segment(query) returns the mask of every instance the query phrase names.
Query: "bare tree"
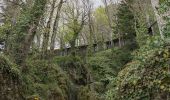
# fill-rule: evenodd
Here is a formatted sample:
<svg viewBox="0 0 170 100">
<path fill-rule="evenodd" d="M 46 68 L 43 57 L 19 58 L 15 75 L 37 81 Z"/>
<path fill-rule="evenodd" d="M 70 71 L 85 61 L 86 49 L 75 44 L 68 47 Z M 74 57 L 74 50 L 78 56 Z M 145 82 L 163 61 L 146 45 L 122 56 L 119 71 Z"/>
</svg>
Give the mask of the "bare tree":
<svg viewBox="0 0 170 100">
<path fill-rule="evenodd" d="M 109 4 L 110 6 L 111 7 L 112 7 L 112 3 L 111 2 L 109 3 L 109 0 L 103 0 L 103 2 L 105 6 L 105 11 L 108 18 L 109 25 L 112 30 L 113 28 L 113 19 L 112 21 L 113 17 L 112 19 L 113 16 L 111 16 L 111 12 L 109 10 Z"/>
<path fill-rule="evenodd" d="M 109 26 L 111 30 L 111 34 L 110 32 L 109 37 L 110 37 L 109 40 L 112 41 L 113 35 L 113 34 L 117 34 L 120 35 L 120 34 L 116 28 L 115 30 L 115 26 L 119 23 L 117 23 L 117 14 L 116 16 L 118 5 L 118 1 L 108 0 L 102 0 L 105 7 L 105 12 L 107 16 Z M 119 44 L 121 47 L 121 44 L 119 41 Z M 118 33 L 115 33 L 115 31 L 116 29 L 117 31 L 116 32 Z M 120 38 L 122 37 L 119 37 L 119 40 L 120 41 Z M 111 43 L 112 45 L 112 42 Z"/>
<path fill-rule="evenodd" d="M 50 33 L 51 25 L 53 18 L 54 11 L 56 2 L 56 0 L 52 0 L 52 2 L 50 4 L 51 7 L 50 10 L 49 18 L 47 22 L 46 29 L 43 35 L 43 39 L 42 48 L 42 52 L 43 54 L 41 55 L 46 56 L 48 51 L 48 46 L 50 45 L 48 45 L 50 37 Z"/>
<path fill-rule="evenodd" d="M 53 28 L 53 32 L 51 38 L 51 43 L 50 48 L 52 52 L 54 51 L 55 43 L 56 35 L 58 27 L 60 16 L 62 6 L 65 1 L 64 0 L 60 0 L 59 4 L 58 5 L 57 12 L 55 16 Z"/>
<path fill-rule="evenodd" d="M 92 9 L 93 11 L 93 6 L 92 2 L 89 1 L 91 0 L 87 0 L 88 6 L 88 21 L 89 35 L 89 42 L 88 43 L 89 47 L 89 51 L 88 51 L 90 55 L 92 52 L 92 50 L 93 44 L 97 42 L 95 36 L 94 31 L 94 27 L 93 14 Z M 85 33 L 86 39 L 82 36 L 85 43 L 85 40 L 88 40 L 88 37 Z"/>
<path fill-rule="evenodd" d="M 71 46 L 73 56 L 75 53 L 76 40 L 78 37 L 83 28 L 86 23 L 88 16 L 87 18 L 88 14 L 88 10 L 87 1 L 85 0 L 68 0 L 67 5 L 66 3 L 67 8 L 65 10 L 65 19 L 67 22 L 66 26 L 68 27 L 68 28 L 73 34 L 72 38 L 69 41 L 69 42 Z"/>
</svg>

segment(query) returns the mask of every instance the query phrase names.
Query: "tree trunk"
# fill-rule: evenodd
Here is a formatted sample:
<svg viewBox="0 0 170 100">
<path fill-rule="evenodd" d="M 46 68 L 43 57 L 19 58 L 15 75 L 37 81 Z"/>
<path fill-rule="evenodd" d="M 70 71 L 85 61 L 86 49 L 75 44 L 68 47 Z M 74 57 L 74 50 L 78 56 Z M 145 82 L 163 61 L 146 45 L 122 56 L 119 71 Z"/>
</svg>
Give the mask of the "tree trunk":
<svg viewBox="0 0 170 100">
<path fill-rule="evenodd" d="M 25 38 L 24 43 L 22 45 L 22 51 L 21 56 L 22 60 L 21 65 L 24 66 L 25 66 L 25 61 L 27 57 L 30 50 L 30 48 L 31 44 L 34 39 L 34 37 L 36 33 L 37 26 L 33 25 L 34 26 L 31 26 L 26 37 Z M 25 70 L 24 68 L 23 70 Z"/>
<path fill-rule="evenodd" d="M 91 16 L 91 7 L 89 8 L 88 19 L 89 19 L 88 22 L 89 26 L 88 24 L 90 36 L 90 40 L 89 43 L 90 41 L 88 48 L 89 46 L 88 51 L 89 55 L 92 55 L 93 51 L 93 42 L 94 44 L 93 39 L 95 42 L 95 38 L 93 38 L 94 34 L 93 36 L 94 32 L 94 28 Z M 90 3 L 89 6 L 91 6 Z"/>
<path fill-rule="evenodd" d="M 123 47 L 122 46 L 121 40 L 120 33 L 118 33 L 119 35 L 119 39 L 118 37 L 119 43 L 119 47 Z"/>
<path fill-rule="evenodd" d="M 161 15 L 159 15 L 157 8 L 159 8 L 159 0 L 151 0 L 152 6 L 157 20 L 158 25 L 161 38 L 164 39 L 163 31 L 165 23 L 164 19 L 163 21 L 163 16 Z"/>
<path fill-rule="evenodd" d="M 75 32 L 74 36 L 73 37 L 70 42 L 71 48 L 71 55 L 75 56 L 76 54 L 76 46 L 75 48 L 76 44 L 76 40 L 79 34 L 79 32 Z"/>
<path fill-rule="evenodd" d="M 52 20 L 55 7 L 55 3 L 57 3 L 55 1 L 57 0 L 53 0 L 50 14 L 49 19 L 47 23 L 46 29 L 47 29 L 44 34 L 43 37 L 42 51 L 42 58 L 45 58 L 47 56 L 48 52 L 48 45 L 49 47 L 48 43 L 49 45 L 50 32 L 51 26 L 50 28 Z"/>
<path fill-rule="evenodd" d="M 60 16 L 61 9 L 63 4 L 63 0 L 60 0 L 58 7 L 57 12 L 54 23 L 53 29 L 53 33 L 51 38 L 51 42 L 50 49 L 53 53 L 54 52 L 55 44 L 56 35 L 58 26 L 58 24 Z"/>
<path fill-rule="evenodd" d="M 41 34 L 38 34 L 36 35 L 37 39 L 37 44 L 36 42 L 37 49 L 40 49 L 41 45 Z"/>
<path fill-rule="evenodd" d="M 10 50 L 11 46 L 10 48 L 11 45 L 9 37 L 11 37 L 9 35 L 10 31 L 9 30 L 6 34 L 5 46 L 4 51 L 7 55 L 8 54 L 10 53 Z"/>
<path fill-rule="evenodd" d="M 30 48 L 32 42 L 36 33 L 37 25 L 38 27 L 39 21 L 40 19 L 43 14 L 44 9 L 46 4 L 46 0 L 36 0 L 33 7 L 32 7 L 30 12 L 29 13 L 29 14 L 31 17 L 32 18 L 28 17 L 31 18 L 27 20 L 29 20 L 29 23 L 26 24 L 29 24 L 25 27 L 29 30 L 24 30 L 26 28 L 21 25 L 21 26 L 19 27 L 25 31 L 21 31 L 26 34 L 24 36 L 23 40 L 24 39 L 22 43 L 20 43 L 21 47 L 17 48 L 18 49 L 17 53 L 18 51 L 18 56 L 16 53 L 16 57 L 15 59 L 17 63 L 18 64 L 22 66 L 23 66 L 23 70 L 24 70 L 26 66 L 25 65 L 25 61 L 28 55 Z M 21 23 L 21 24 L 25 24 L 26 23 Z M 22 22 L 22 20 L 20 21 Z"/>
</svg>

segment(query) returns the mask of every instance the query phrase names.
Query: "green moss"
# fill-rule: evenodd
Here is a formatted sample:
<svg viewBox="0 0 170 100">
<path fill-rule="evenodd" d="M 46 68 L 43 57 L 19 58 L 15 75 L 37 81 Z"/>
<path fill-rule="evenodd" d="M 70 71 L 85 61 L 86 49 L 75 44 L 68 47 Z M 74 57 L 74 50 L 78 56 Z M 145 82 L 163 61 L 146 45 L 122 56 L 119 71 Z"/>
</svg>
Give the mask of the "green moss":
<svg viewBox="0 0 170 100">
<path fill-rule="evenodd" d="M 34 97 L 34 95 L 38 95 L 38 98 L 41 98 L 41 100 L 46 100 L 50 98 L 61 98 L 59 99 L 63 100 L 68 98 L 68 94 L 67 94 L 69 90 L 69 82 L 67 77 L 62 70 L 58 65 L 52 62 L 50 62 L 46 60 L 37 60 L 27 59 L 27 63 L 26 66 L 30 68 L 27 71 L 27 73 L 23 73 L 22 76 L 22 83 L 23 87 L 22 88 L 24 92 L 23 91 L 23 96 L 28 99 Z M 64 98 L 64 99 L 60 99 L 62 98 Z"/>
</svg>

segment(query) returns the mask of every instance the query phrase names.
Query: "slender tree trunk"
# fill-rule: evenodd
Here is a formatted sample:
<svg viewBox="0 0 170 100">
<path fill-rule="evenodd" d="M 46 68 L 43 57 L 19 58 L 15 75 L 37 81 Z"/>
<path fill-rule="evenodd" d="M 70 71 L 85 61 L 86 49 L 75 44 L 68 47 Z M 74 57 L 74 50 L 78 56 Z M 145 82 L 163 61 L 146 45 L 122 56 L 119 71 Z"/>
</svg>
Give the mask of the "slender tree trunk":
<svg viewBox="0 0 170 100">
<path fill-rule="evenodd" d="M 109 6 L 107 0 L 103 0 L 105 7 L 105 11 L 108 18 L 108 20 L 109 26 L 112 32 L 110 32 L 112 33 L 108 35 L 111 35 L 109 37 L 111 38 L 109 38 L 111 42 L 112 45 L 112 36 L 114 32 L 113 20 L 112 17 L 114 16 L 111 16 L 111 12 L 109 10 Z M 111 8 L 113 6 L 111 2 Z M 113 11 L 113 8 L 112 9 Z"/>
<path fill-rule="evenodd" d="M 107 0 L 102 0 L 104 1 L 105 9 L 106 14 L 108 18 L 108 22 L 111 29 L 113 30 L 113 25 L 112 24 L 113 22 L 111 17 L 110 16 L 109 8 L 108 5 Z"/>
<path fill-rule="evenodd" d="M 37 48 L 40 49 L 41 45 L 41 34 L 38 34 L 36 35 L 37 39 Z"/>
<path fill-rule="evenodd" d="M 89 19 L 88 22 L 89 26 L 88 24 L 89 27 L 90 37 L 89 50 L 88 51 L 89 55 L 91 55 L 93 50 L 93 35 L 94 33 L 93 28 L 93 24 L 91 16 L 91 7 L 89 8 L 88 19 Z M 89 5 L 90 5 L 90 4 L 89 3 Z M 95 38 L 94 37 L 94 39 L 95 39 Z"/>
<path fill-rule="evenodd" d="M 11 47 L 10 43 L 11 45 L 9 37 L 9 32 L 7 32 L 6 35 L 5 46 L 4 50 L 6 54 L 9 54 L 10 50 L 10 45 Z"/>
<path fill-rule="evenodd" d="M 159 8 L 159 0 L 151 0 L 152 6 L 157 20 L 158 25 L 161 38 L 164 39 L 163 31 L 165 23 L 164 19 L 163 21 L 163 16 L 159 15 L 157 8 Z"/>
<path fill-rule="evenodd" d="M 119 39 L 118 37 L 119 43 L 119 47 L 122 47 L 121 40 L 120 33 L 118 33 L 119 35 Z"/>
<path fill-rule="evenodd" d="M 75 32 L 74 36 L 73 37 L 70 42 L 71 48 L 71 55 L 75 56 L 76 54 L 76 40 L 79 34 L 79 32 Z"/>
<path fill-rule="evenodd" d="M 57 12 L 54 23 L 52 36 L 51 39 L 50 51 L 51 50 L 53 52 L 55 47 L 55 43 L 56 35 L 58 27 L 59 20 L 62 6 L 64 2 L 62 1 L 64 0 L 60 0 L 60 3 L 59 1 Z"/>
<path fill-rule="evenodd" d="M 45 33 L 43 34 L 43 38 L 42 51 L 42 57 L 45 58 L 47 56 L 48 52 L 48 45 L 49 47 L 48 43 L 49 45 L 50 32 L 51 26 L 50 28 L 52 20 L 55 7 L 55 3 L 57 3 L 55 1 L 57 0 L 53 0 L 50 14 L 49 19 L 47 23 L 47 25 Z"/>
</svg>

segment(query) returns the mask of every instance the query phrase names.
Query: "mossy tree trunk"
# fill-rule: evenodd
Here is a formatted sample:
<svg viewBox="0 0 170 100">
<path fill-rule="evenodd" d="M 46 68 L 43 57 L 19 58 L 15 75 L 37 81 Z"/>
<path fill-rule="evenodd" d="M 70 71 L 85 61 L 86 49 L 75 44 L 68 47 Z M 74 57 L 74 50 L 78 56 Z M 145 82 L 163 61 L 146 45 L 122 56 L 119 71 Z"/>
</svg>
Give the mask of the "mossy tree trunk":
<svg viewBox="0 0 170 100">
<path fill-rule="evenodd" d="M 55 41 L 57 33 L 59 21 L 60 17 L 61 9 L 63 5 L 64 1 L 62 0 L 60 0 L 59 4 L 58 5 L 57 14 L 56 14 L 54 23 L 53 28 L 53 32 L 51 37 L 51 41 L 50 48 L 51 52 L 54 53 L 55 43 Z"/>
<path fill-rule="evenodd" d="M 48 54 L 48 48 L 49 44 L 48 46 L 50 37 L 51 24 L 53 19 L 53 17 L 55 6 L 56 0 L 53 0 L 52 3 L 51 7 L 50 11 L 51 9 L 50 13 L 46 28 L 45 33 L 44 31 L 43 37 L 42 50 L 42 58 L 46 58 L 46 57 Z"/>
<path fill-rule="evenodd" d="M 12 50 L 14 55 L 14 58 L 17 64 L 23 66 L 23 70 L 25 67 L 24 68 L 25 64 L 25 61 L 27 57 L 30 50 L 31 43 L 33 42 L 34 37 L 36 33 L 37 27 L 39 25 L 39 21 L 44 12 L 44 9 L 46 4 L 46 0 L 35 0 L 34 3 L 33 7 L 32 7 L 28 9 L 23 9 L 23 10 L 20 17 L 19 18 L 19 19 L 13 31 L 16 32 L 13 34 L 16 34 L 14 38 L 15 42 L 14 44 L 13 42 L 13 46 Z"/>
</svg>

